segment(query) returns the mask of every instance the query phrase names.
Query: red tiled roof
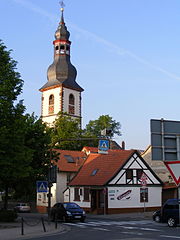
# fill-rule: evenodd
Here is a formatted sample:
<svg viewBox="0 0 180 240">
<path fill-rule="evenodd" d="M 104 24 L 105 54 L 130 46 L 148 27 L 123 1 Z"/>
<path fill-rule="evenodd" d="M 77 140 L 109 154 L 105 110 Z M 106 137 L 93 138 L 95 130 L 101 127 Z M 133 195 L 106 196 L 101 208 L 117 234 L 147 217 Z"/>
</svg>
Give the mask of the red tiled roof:
<svg viewBox="0 0 180 240">
<path fill-rule="evenodd" d="M 60 171 L 71 172 L 77 172 L 81 166 L 82 166 L 84 162 L 87 157 L 85 153 L 80 151 L 73 151 L 67 150 L 55 149 L 56 152 L 60 153 L 58 162 L 57 163 L 58 168 Z M 67 158 L 69 158 L 66 156 L 72 156 L 70 157 L 73 161 L 74 159 L 74 162 L 68 162 Z"/>
<path fill-rule="evenodd" d="M 83 147 L 82 151 L 88 153 L 86 154 L 93 153 L 98 153 L 98 148 L 96 147 L 90 147 L 87 146 Z"/>
<path fill-rule="evenodd" d="M 108 154 L 90 154 L 87 159 L 78 173 L 72 180 L 69 184 L 71 186 L 76 186 L 80 185 L 80 186 L 84 185 L 89 186 L 91 185 L 98 186 L 106 184 L 120 169 L 135 151 L 136 150 L 110 150 L 109 149 Z M 91 175 L 93 171 L 93 170 L 98 169 L 97 173 L 93 176 Z"/>
</svg>

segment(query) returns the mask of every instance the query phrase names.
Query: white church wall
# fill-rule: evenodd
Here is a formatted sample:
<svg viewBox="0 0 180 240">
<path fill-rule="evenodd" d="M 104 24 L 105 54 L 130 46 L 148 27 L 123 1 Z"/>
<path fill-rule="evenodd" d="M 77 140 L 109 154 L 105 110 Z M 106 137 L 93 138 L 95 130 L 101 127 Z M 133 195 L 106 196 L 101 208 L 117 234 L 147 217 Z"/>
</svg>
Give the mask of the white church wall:
<svg viewBox="0 0 180 240">
<path fill-rule="evenodd" d="M 43 121 L 48 123 L 51 124 L 53 123 L 55 119 L 57 114 L 58 114 L 61 109 L 61 104 L 60 106 L 61 98 L 61 88 L 59 87 L 51 89 L 50 89 L 43 92 L 42 95 L 43 100 L 42 103 L 42 113 Z M 49 115 L 49 99 L 50 95 L 54 95 L 54 113 L 51 115 Z"/>
<path fill-rule="evenodd" d="M 78 116 L 80 116 L 80 92 L 79 92 L 75 90 L 64 88 L 64 92 L 63 99 L 64 97 L 63 105 L 64 103 L 63 108 L 63 112 L 67 112 L 68 114 L 69 108 L 69 95 L 72 94 L 74 95 L 75 101 L 75 114 L 73 115 Z"/>
</svg>

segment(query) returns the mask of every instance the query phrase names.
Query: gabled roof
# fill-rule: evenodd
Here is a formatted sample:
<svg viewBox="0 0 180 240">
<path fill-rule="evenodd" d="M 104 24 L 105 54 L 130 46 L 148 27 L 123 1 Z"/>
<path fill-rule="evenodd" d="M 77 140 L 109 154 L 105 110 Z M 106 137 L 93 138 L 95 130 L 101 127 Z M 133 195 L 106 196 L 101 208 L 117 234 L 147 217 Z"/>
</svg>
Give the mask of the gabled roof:
<svg viewBox="0 0 180 240">
<path fill-rule="evenodd" d="M 90 154 L 87 159 L 78 173 L 72 180 L 69 184 L 71 186 L 75 186 L 81 185 L 79 186 L 88 185 L 101 186 L 106 184 L 121 168 L 129 159 L 136 151 L 134 150 L 110 150 L 109 149 L 108 154 Z"/>
<path fill-rule="evenodd" d="M 65 150 L 55 149 L 56 152 L 59 153 L 59 158 L 57 163 L 58 169 L 59 171 L 70 172 L 77 172 L 83 164 L 85 160 L 87 157 L 85 153 L 80 151 L 75 151 Z"/>
<path fill-rule="evenodd" d="M 91 153 L 98 153 L 98 148 L 96 147 L 90 147 L 87 146 L 83 147 L 82 151 L 86 153 L 88 155 Z"/>
</svg>

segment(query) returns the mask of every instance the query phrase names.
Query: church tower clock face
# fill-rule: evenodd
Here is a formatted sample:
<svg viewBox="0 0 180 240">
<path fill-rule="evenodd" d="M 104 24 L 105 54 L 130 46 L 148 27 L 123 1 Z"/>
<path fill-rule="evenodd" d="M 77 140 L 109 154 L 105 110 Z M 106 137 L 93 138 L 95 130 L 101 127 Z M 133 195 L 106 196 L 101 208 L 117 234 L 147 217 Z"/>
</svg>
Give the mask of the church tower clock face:
<svg viewBox="0 0 180 240">
<path fill-rule="evenodd" d="M 42 92 L 41 105 L 41 116 L 44 123 L 45 121 L 48 125 L 52 126 L 59 112 L 63 112 L 67 114 L 73 118 L 77 118 L 81 121 L 81 94 L 84 90 L 80 87 L 76 81 L 77 71 L 75 67 L 72 64 L 70 60 L 70 51 L 71 43 L 69 39 L 70 35 L 65 24 L 64 17 L 64 5 L 62 5 L 61 12 L 61 17 L 60 22 L 57 29 L 55 33 L 55 40 L 53 41 L 54 49 L 54 60 L 52 64 L 48 67 L 47 74 L 47 80 L 46 84 L 41 87 L 40 90 Z"/>
</svg>

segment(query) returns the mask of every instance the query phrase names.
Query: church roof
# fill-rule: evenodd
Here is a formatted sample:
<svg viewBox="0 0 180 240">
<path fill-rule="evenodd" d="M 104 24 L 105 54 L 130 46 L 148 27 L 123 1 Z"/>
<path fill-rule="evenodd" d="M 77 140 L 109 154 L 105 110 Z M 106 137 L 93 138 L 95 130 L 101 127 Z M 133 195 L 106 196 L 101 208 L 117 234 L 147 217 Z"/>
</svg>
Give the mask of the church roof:
<svg viewBox="0 0 180 240">
<path fill-rule="evenodd" d="M 65 24 L 63 14 L 64 8 L 61 8 L 61 19 L 58 27 L 55 33 L 55 41 L 53 42 L 54 46 L 54 60 L 52 64 L 49 67 L 47 71 L 47 78 L 48 82 L 40 88 L 40 92 L 48 88 L 57 86 L 62 85 L 65 87 L 69 88 L 82 92 L 83 90 L 76 81 L 77 71 L 75 67 L 72 64 L 70 60 L 70 47 L 71 43 L 69 39 L 70 34 Z"/>
</svg>

